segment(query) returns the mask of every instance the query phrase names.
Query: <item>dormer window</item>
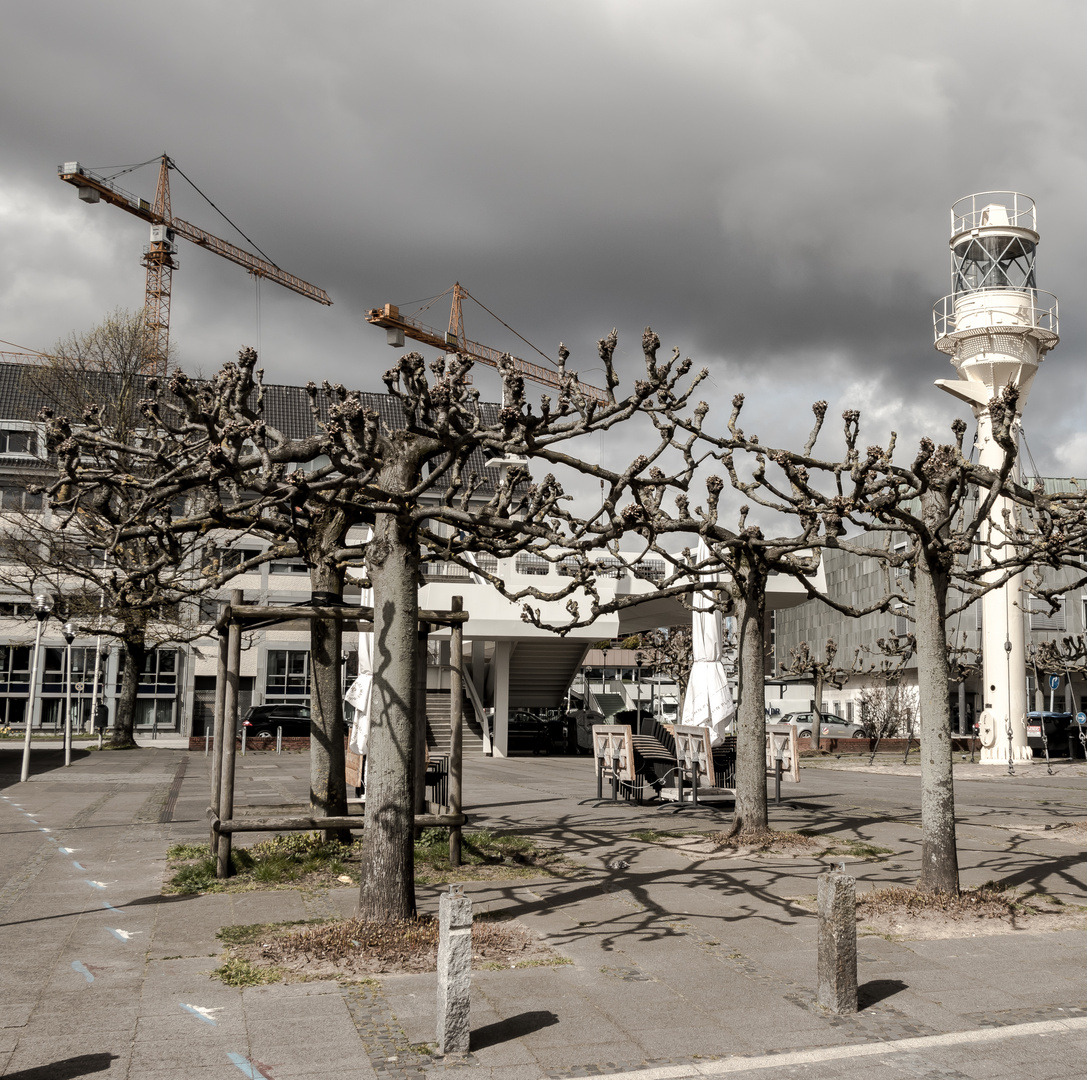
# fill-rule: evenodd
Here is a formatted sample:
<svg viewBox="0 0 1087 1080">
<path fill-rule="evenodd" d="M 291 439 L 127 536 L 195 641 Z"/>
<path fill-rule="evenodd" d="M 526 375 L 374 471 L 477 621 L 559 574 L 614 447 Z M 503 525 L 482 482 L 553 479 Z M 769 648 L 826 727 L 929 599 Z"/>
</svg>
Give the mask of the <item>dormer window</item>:
<svg viewBox="0 0 1087 1080">
<path fill-rule="evenodd" d="M 34 431 L 24 430 L 0 429 L 0 454 L 36 457 L 37 449 L 37 436 Z"/>
</svg>

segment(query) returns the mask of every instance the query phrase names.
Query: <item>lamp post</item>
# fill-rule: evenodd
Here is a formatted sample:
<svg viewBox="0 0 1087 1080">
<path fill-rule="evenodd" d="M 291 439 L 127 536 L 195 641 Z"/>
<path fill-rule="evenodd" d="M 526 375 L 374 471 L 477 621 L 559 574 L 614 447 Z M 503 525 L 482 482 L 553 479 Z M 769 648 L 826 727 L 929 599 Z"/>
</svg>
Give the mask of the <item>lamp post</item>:
<svg viewBox="0 0 1087 1080">
<path fill-rule="evenodd" d="M 53 606 L 52 598 L 46 593 L 34 595 L 32 605 L 37 622 L 25 721 L 26 725 L 20 782 L 27 782 L 29 774 L 34 698 L 37 677 L 41 637 L 44 621 L 48 618 Z"/>
<path fill-rule="evenodd" d="M 636 731 L 640 732 L 642 719 L 641 712 L 642 695 L 641 694 L 641 672 L 644 661 L 644 657 L 641 651 L 637 651 L 635 655 L 636 678 L 637 692 L 637 710 Z"/>
<path fill-rule="evenodd" d="M 603 658 L 602 669 L 602 684 L 601 691 L 602 697 L 607 694 L 606 671 L 606 666 L 608 649 L 606 646 L 601 649 Z M 603 701 L 601 701 L 601 708 L 605 707 Z"/>
<path fill-rule="evenodd" d="M 70 766 L 71 762 L 72 738 L 72 702 L 71 698 L 72 682 L 72 644 L 76 635 L 75 625 L 69 621 L 63 625 L 62 632 L 66 642 L 66 675 L 65 684 L 66 688 L 64 742 L 65 750 L 65 767 Z"/>
</svg>

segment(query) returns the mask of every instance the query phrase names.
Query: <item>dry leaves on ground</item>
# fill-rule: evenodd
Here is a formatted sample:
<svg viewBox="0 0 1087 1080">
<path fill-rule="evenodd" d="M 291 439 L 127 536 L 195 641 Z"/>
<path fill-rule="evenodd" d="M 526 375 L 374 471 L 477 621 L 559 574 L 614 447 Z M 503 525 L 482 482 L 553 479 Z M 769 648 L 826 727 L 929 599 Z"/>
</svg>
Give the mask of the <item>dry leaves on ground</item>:
<svg viewBox="0 0 1087 1080">
<path fill-rule="evenodd" d="M 269 928 L 260 941 L 235 947 L 234 955 L 253 964 L 282 969 L 287 975 L 313 978 L 435 971 L 438 942 L 438 922 L 430 916 L 379 924 L 355 919 L 303 928 Z M 473 967 L 504 968 L 563 964 L 569 962 L 544 945 L 535 935 L 520 923 L 476 916 L 472 927 Z"/>
<path fill-rule="evenodd" d="M 859 894 L 857 898 L 857 918 L 869 932 L 908 939 L 937 939 L 988 935 L 1019 931 L 1042 932 L 1056 929 L 1077 927 L 1087 919 L 1087 912 L 1078 905 L 1067 905 L 1057 898 L 1041 894 L 1021 894 L 992 882 L 975 889 L 963 890 L 957 895 L 921 892 L 915 889 L 899 887 L 882 888 Z"/>
</svg>

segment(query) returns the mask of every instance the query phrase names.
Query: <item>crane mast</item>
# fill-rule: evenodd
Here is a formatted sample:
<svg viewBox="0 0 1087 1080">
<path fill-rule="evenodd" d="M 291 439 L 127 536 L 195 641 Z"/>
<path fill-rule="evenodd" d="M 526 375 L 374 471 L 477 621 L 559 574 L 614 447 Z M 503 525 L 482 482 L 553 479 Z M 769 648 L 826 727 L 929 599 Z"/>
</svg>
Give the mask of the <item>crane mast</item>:
<svg viewBox="0 0 1087 1080">
<path fill-rule="evenodd" d="M 149 244 L 141 260 L 146 269 L 144 323 L 146 335 L 145 364 L 148 373 L 165 374 L 168 355 L 172 274 L 176 266 L 176 240 L 180 237 L 242 266 L 253 276 L 269 280 L 324 305 L 332 303 L 326 291 L 282 269 L 269 261 L 218 237 L 172 214 L 169 181 L 170 157 L 162 154 L 154 202 L 150 202 L 124 190 L 113 181 L 76 162 L 68 162 L 58 168 L 58 178 L 76 187 L 81 200 L 91 204 L 105 201 L 149 223 L 151 227 Z"/>
</svg>

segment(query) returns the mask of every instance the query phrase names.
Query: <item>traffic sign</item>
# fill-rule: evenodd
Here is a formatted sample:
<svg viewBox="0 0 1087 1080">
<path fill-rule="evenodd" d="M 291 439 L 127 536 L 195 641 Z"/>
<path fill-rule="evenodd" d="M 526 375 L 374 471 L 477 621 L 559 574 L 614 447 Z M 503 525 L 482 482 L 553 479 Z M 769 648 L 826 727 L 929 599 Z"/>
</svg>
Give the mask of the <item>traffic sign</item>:
<svg viewBox="0 0 1087 1080">
<path fill-rule="evenodd" d="M 1049 675 L 1049 689 L 1054 690 L 1059 689 L 1061 680 L 1059 675 Z"/>
<path fill-rule="evenodd" d="M 1079 725 L 1087 725 L 1087 714 L 1081 711 L 1076 714 L 1076 720 Z"/>
</svg>

